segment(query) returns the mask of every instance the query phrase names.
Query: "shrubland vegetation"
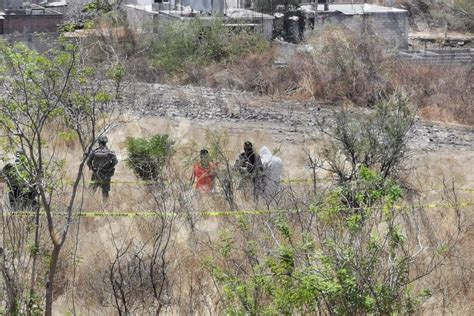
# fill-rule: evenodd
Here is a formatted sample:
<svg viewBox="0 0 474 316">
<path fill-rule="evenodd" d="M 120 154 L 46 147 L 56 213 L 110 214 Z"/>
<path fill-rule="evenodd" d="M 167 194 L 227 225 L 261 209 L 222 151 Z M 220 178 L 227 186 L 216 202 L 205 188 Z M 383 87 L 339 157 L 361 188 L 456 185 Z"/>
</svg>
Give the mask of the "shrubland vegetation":
<svg viewBox="0 0 474 316">
<path fill-rule="evenodd" d="M 413 1 L 403 1 L 402 3 L 403 7 L 409 11 L 409 17 L 410 25 L 416 30 L 422 31 L 428 28 L 433 29 L 444 29 L 449 31 L 468 32 L 474 32 L 474 6 L 472 1 L 468 0 L 440 1 L 435 2 L 423 0 L 415 0 Z"/>
<path fill-rule="evenodd" d="M 275 67 L 276 52 L 256 34 L 245 32 L 231 33 L 218 22 L 205 26 L 200 23 L 171 24 L 147 45 L 142 36 L 131 32 L 120 15 L 110 15 L 96 23 L 121 27 L 78 44 L 63 42 L 63 49 L 37 53 L 22 46 L 1 45 L 0 76 L 4 92 L 1 97 L 0 124 L 3 151 L 20 148 L 25 152 L 27 170 L 38 191 L 40 206 L 27 216 L 17 216 L 7 210 L 2 211 L 0 261 L 1 312 L 8 314 L 52 314 L 55 298 L 65 297 L 73 314 L 82 314 L 75 306 L 81 302 L 83 310 L 104 308 L 104 313 L 113 312 L 120 315 L 173 313 L 248 314 L 407 314 L 421 311 L 431 296 L 444 300 L 462 300 L 433 279 L 446 269 L 458 268 L 463 253 L 459 246 L 472 226 L 472 219 L 458 207 L 457 191 L 445 185 L 445 202 L 438 213 L 427 212 L 406 180 L 407 145 L 417 109 L 431 118 L 444 118 L 468 124 L 473 124 L 472 70 L 457 66 L 446 72 L 444 66 L 410 65 L 396 60 L 371 38 L 360 39 L 346 30 L 328 29 L 308 40 L 313 50 L 296 54 L 286 67 Z M 216 183 L 222 196 L 205 204 L 206 198 L 192 194 L 181 163 L 171 159 L 177 146 L 169 135 L 127 139 L 128 166 L 137 177 L 147 181 L 147 190 L 140 190 L 137 201 L 127 201 L 136 209 L 147 210 L 149 216 L 130 219 L 101 218 L 108 242 L 93 247 L 98 231 L 91 221 L 82 222 L 74 215 L 83 211 L 87 198 L 83 170 L 86 159 L 98 136 L 120 122 L 117 112 L 122 101 L 122 80 L 132 78 L 200 84 L 249 90 L 260 94 L 344 105 L 331 122 L 319 121 L 318 128 L 327 136 L 316 157 L 307 153 L 307 164 L 313 168 L 313 190 L 285 186 L 280 196 L 264 212 L 251 214 L 240 212 L 248 208 L 260 209 L 262 203 L 240 200 L 225 136 L 208 134 L 207 146 L 220 168 Z M 231 211 L 226 216 L 210 218 L 199 211 L 217 206 Z M 468 288 L 472 278 L 472 268 L 462 269 L 463 278 L 456 285 Z M 370 115 L 350 113 L 346 110 L 354 105 L 371 107 Z M 333 177 L 331 182 L 321 186 L 315 172 L 329 172 Z M 95 258 L 85 252 L 80 255 L 79 247 L 94 251 Z M 73 159 L 63 145 L 76 153 Z M 72 178 L 72 186 L 64 180 Z"/>
<path fill-rule="evenodd" d="M 52 314 L 54 298 L 64 296 L 71 299 L 73 313 L 79 313 L 79 302 L 122 315 L 153 313 L 172 313 L 199 312 L 241 314 L 292 314 L 297 313 L 366 314 L 414 313 L 433 294 L 429 283 L 422 283 L 448 261 L 471 223 L 461 221 L 464 213 L 452 203 L 443 208 L 443 215 L 453 219 L 453 225 L 434 239 L 432 228 L 421 219 L 426 215 L 403 180 L 406 144 L 413 122 L 413 107 L 405 94 L 397 93 L 376 99 L 372 116 L 352 116 L 344 111 L 336 114 L 333 124 L 321 121 L 318 125 L 328 138 L 317 157 L 308 156 L 316 168 L 329 171 L 335 175 L 333 183 L 303 194 L 287 186 L 266 213 L 245 215 L 239 211 L 249 206 L 240 200 L 224 137 L 208 134 L 208 143 L 212 156 L 221 168 L 217 179 L 225 206 L 233 212 L 230 216 L 210 220 L 201 214 L 202 200 L 189 194 L 189 184 L 180 171 L 181 163 L 169 159 L 176 147 L 167 135 L 128 139 L 129 166 L 138 177 L 147 181 L 147 189 L 140 192 L 140 200 L 133 208 L 143 208 L 153 215 L 131 221 L 106 218 L 103 227 L 110 239 L 96 249 L 97 260 L 81 258 L 77 249 L 94 244 L 94 236 L 83 242 L 90 224 L 82 224 L 74 215 L 82 210 L 84 196 L 83 168 L 85 160 L 97 137 L 114 123 L 113 111 L 119 100 L 115 93 L 124 73 L 121 65 L 112 65 L 104 69 L 93 69 L 80 63 L 78 46 L 72 45 L 62 52 L 53 50 L 43 54 L 34 53 L 21 46 L 3 46 L 3 84 L 8 93 L 2 98 L 2 131 L 10 144 L 24 148 L 40 197 L 40 207 L 28 217 L 3 212 L 0 266 L 3 277 L 2 307 L 8 313 Z M 67 144 L 74 143 L 79 149 L 79 164 L 56 149 L 67 133 Z M 61 185 L 63 178 L 69 175 L 63 167 L 72 164 L 77 166 L 72 186 Z M 100 81 L 107 78 L 114 86 L 101 88 Z M 206 234 L 202 228 L 212 223 L 214 230 Z M 53 134 L 49 132 L 51 124 L 55 126 Z M 271 212 L 273 207 L 284 211 Z"/>
<path fill-rule="evenodd" d="M 168 135 L 156 135 L 148 139 L 142 138 L 135 138 L 129 137 L 127 140 L 127 146 L 128 158 L 127 163 L 134 173 L 138 177 L 142 180 L 151 181 L 156 181 L 161 178 L 161 170 L 170 158 L 173 151 L 172 147 L 173 143 L 170 139 Z"/>
<path fill-rule="evenodd" d="M 400 95 L 388 100 L 380 100 L 377 105 L 377 112 L 370 118 L 350 117 L 344 111 L 336 117 L 335 128 L 325 132 L 330 136 L 327 146 L 321 150 L 321 161 L 320 168 L 327 169 L 337 176 L 337 185 L 325 192 L 318 191 L 303 207 L 304 211 L 295 216 L 284 214 L 272 214 L 263 219 L 251 220 L 241 217 L 222 228 L 213 255 L 205 262 L 216 283 L 222 287 L 222 298 L 226 311 L 232 314 L 275 314 L 316 313 L 340 315 L 373 313 L 378 314 L 407 313 L 414 312 L 425 298 L 431 294 L 428 290 L 410 291 L 409 286 L 417 276 L 409 268 L 411 262 L 424 259 L 418 257 L 422 251 L 409 247 L 412 237 L 408 236 L 401 218 L 403 213 L 413 220 L 414 212 L 397 207 L 405 194 L 396 180 L 406 157 L 405 142 L 413 120 L 407 99 Z M 326 129 L 328 125 L 320 123 Z"/>
<path fill-rule="evenodd" d="M 38 206 L 28 219 L 13 216 L 2 219 L 2 246 L 0 255 L 4 294 L 3 301 L 6 314 L 41 313 L 51 315 L 61 252 L 68 236 L 74 212 L 80 211 L 82 206 L 80 190 L 86 160 L 98 136 L 110 128 L 118 95 L 109 93 L 102 83 L 106 80 L 119 90 L 122 70 L 120 65 L 109 64 L 96 68 L 87 65 L 81 57 L 80 46 L 64 41 L 61 49 L 51 49 L 44 53 L 33 51 L 21 44 L 11 46 L 1 42 L 0 74 L 3 93 L 0 98 L 0 129 L 5 140 L 2 144 L 2 152 L 21 150 L 23 154 L 22 165 L 36 192 Z M 80 153 L 77 165 L 69 174 L 64 163 L 68 151 L 58 151 L 58 146 L 65 141 L 74 141 Z M 65 186 L 64 176 L 72 179 L 73 187 Z M 40 211 L 45 213 L 45 220 L 40 224 Z M 61 217 L 53 216 L 53 212 L 60 212 Z"/>
<path fill-rule="evenodd" d="M 339 183 L 343 185 L 357 179 L 362 167 L 368 168 L 375 171 L 381 178 L 397 180 L 401 186 L 407 158 L 407 143 L 409 139 L 409 134 L 414 124 L 414 111 L 406 95 L 398 93 L 387 99 L 378 100 L 375 105 L 375 113 L 370 116 L 342 111 L 335 114 L 335 128 L 329 130 L 325 122 L 319 122 L 319 126 L 331 141 L 324 146 L 320 155 L 327 163 L 327 167 L 321 166 L 337 176 Z"/>
<path fill-rule="evenodd" d="M 186 23 L 171 23 L 163 26 L 156 35 L 137 33 L 127 26 L 123 11 L 111 11 L 95 20 L 96 28 L 100 35 L 91 39 L 91 58 L 98 61 L 114 58 L 126 61 L 127 74 L 141 81 L 154 82 L 168 82 L 240 89 L 274 97 L 294 98 L 315 102 L 321 101 L 336 104 L 349 102 L 358 106 L 372 107 L 379 98 L 389 95 L 395 91 L 404 90 L 415 106 L 420 109 L 419 114 L 430 119 L 468 124 L 473 124 L 472 83 L 474 74 L 469 65 L 462 66 L 417 64 L 397 59 L 395 52 L 383 48 L 383 41 L 372 34 L 369 27 L 362 37 L 345 28 L 334 26 L 308 36 L 305 42 L 312 48 L 305 52 L 299 52 L 287 60 L 287 66 L 276 66 L 274 62 L 282 58 L 277 47 L 272 47 L 257 33 L 241 30 L 232 30 L 226 27 L 218 19 L 207 25 L 197 19 Z"/>
<path fill-rule="evenodd" d="M 455 3 L 455 8 L 456 8 L 463 11 L 467 16 L 472 18 L 474 14 L 474 4 L 472 1 L 464 0 L 456 0 Z M 471 24 L 471 31 L 473 30 Z"/>
<path fill-rule="evenodd" d="M 474 73 L 469 65 L 461 66 L 417 64 L 397 59 L 391 52 L 383 50 L 381 41 L 371 36 L 360 38 L 346 29 L 335 28 L 326 30 L 307 39 L 312 48 L 308 53 L 298 53 L 289 60 L 287 67 L 275 67 L 273 63 L 277 57 L 276 50 L 269 50 L 261 54 L 253 54 L 247 55 L 226 66 L 215 65 L 203 76 L 209 85 L 215 87 L 230 87 L 278 97 L 288 97 L 315 102 L 322 101 L 338 104 L 348 103 L 364 107 L 373 107 L 377 100 L 396 91 L 403 90 L 422 116 L 431 119 L 472 125 L 474 121 L 473 87 Z"/>
<path fill-rule="evenodd" d="M 152 63 L 157 68 L 171 74 L 180 72 L 195 67 L 202 67 L 214 63 L 218 63 L 222 62 L 226 63 L 251 52 L 260 52 L 268 48 L 269 44 L 258 33 L 242 31 L 234 34 L 229 28 L 224 26 L 219 20 L 212 21 L 210 25 L 205 25 L 201 20 L 194 20 L 188 23 L 171 23 L 163 27 L 163 31 L 158 34 L 155 43 L 152 45 L 149 56 Z"/>
<path fill-rule="evenodd" d="M 299 216 L 275 215 L 252 223 L 249 219 L 241 218 L 221 230 L 215 253 L 207 263 L 215 282 L 222 287 L 222 299 L 227 312 L 234 314 L 308 314 L 318 313 L 340 315 L 373 313 L 378 314 L 411 313 L 418 309 L 420 303 L 430 294 L 429 290 L 411 291 L 407 288 L 417 276 L 410 269 L 410 262 L 418 260 L 419 250 L 409 247 L 410 239 L 399 220 L 404 211 L 394 207 L 403 194 L 399 186 L 390 181 L 385 181 L 377 173 L 361 167 L 356 181 L 352 182 L 352 193 L 357 196 L 357 204 L 351 204 L 346 191 L 337 188 L 309 206 L 308 212 Z M 265 230 L 259 232 L 259 228 L 266 226 Z"/>
</svg>

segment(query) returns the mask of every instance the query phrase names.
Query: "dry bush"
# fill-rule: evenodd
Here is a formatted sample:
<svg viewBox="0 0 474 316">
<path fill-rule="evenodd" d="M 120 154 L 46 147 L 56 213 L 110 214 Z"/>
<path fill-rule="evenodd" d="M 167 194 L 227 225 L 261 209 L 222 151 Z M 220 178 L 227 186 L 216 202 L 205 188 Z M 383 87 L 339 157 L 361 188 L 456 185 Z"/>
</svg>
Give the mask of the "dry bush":
<svg viewBox="0 0 474 316">
<path fill-rule="evenodd" d="M 274 62 L 275 56 L 274 50 L 270 49 L 262 53 L 257 53 L 247 54 L 227 65 L 222 64 L 212 66 L 206 69 L 201 69 L 201 74 L 199 75 L 200 69 L 193 67 L 192 71 L 188 71 L 188 78 L 195 78 L 194 83 L 203 83 L 211 87 L 230 88 L 248 91 L 252 91 L 264 95 L 277 95 L 286 94 L 297 89 L 298 74 L 289 68 L 282 68 L 275 66 Z"/>
<path fill-rule="evenodd" d="M 417 213 L 417 219 L 411 223 L 409 233 L 415 235 L 414 230 L 420 226 L 421 240 L 426 249 L 434 249 L 436 257 L 413 264 L 413 272 L 421 275 L 428 274 L 425 279 L 420 279 L 416 284 L 416 288 L 428 288 L 433 296 L 423 305 L 423 312 L 427 314 L 454 314 L 465 315 L 472 307 L 474 293 L 471 286 L 474 276 L 472 268 L 473 256 L 468 249 L 473 240 L 472 228 L 474 224 L 471 212 L 467 209 L 457 206 L 460 202 L 459 192 L 445 184 L 444 190 L 438 191 L 438 198 L 441 198 L 443 206 L 435 208 L 431 207 L 426 209 L 420 208 Z M 436 262 L 440 256 L 445 256 L 445 260 Z"/>
<path fill-rule="evenodd" d="M 262 53 L 246 55 L 226 66 L 222 65 L 214 66 L 207 76 L 202 76 L 194 83 L 203 82 L 212 87 L 222 87 L 235 88 L 270 95 L 288 95 L 302 94 L 307 97 L 336 101 L 349 100 L 359 105 L 373 104 L 380 94 L 390 90 L 390 85 L 383 75 L 386 60 L 390 59 L 389 55 L 384 54 L 379 40 L 371 36 L 361 38 L 345 29 L 333 27 L 313 36 L 309 41 L 314 48 L 310 53 L 296 53 L 285 68 L 275 65 L 276 52 L 273 48 Z M 193 69 L 195 74 L 197 69 Z"/>
<path fill-rule="evenodd" d="M 298 87 L 300 91 L 304 96 L 314 98 L 312 99 L 323 98 L 331 93 L 330 88 L 324 81 L 323 75 L 321 70 L 315 62 L 313 58 L 307 54 L 300 53 L 295 56 L 295 58 L 290 61 L 289 66 L 292 72 L 298 74 Z"/>
<path fill-rule="evenodd" d="M 390 71 L 390 77 L 393 85 L 401 87 L 407 92 L 414 103 L 418 105 L 421 115 L 425 118 L 433 120 L 446 121 L 453 121 L 470 125 L 474 124 L 474 72 L 472 66 L 461 66 L 426 64 L 415 64 L 401 61 L 397 61 L 392 64 Z"/>
<path fill-rule="evenodd" d="M 270 314 L 306 314 L 329 313 L 333 309 L 342 314 L 344 309 L 355 314 L 361 313 L 361 306 L 340 300 L 332 301 L 329 294 L 332 288 L 322 290 L 323 299 L 316 293 L 335 280 L 341 280 L 345 275 L 340 273 L 334 279 L 328 278 L 328 283 L 318 284 L 332 257 L 342 260 L 359 252 L 370 251 L 373 241 L 387 233 L 387 226 L 383 225 L 381 210 L 372 205 L 371 215 L 364 219 L 369 230 L 357 236 L 351 232 L 341 233 L 348 222 L 340 221 L 332 228 L 324 210 L 315 205 L 329 201 L 323 196 L 312 205 L 310 212 L 264 215 L 253 217 L 225 218 L 219 225 L 219 239 L 208 242 L 213 255 L 208 258 L 207 266 L 212 275 L 221 299 L 218 308 L 223 308 L 227 313 Z M 362 282 L 355 293 L 361 293 L 363 287 L 377 281 L 376 292 L 382 284 L 404 284 L 402 290 L 392 298 L 403 305 L 386 299 L 387 308 L 401 309 L 409 313 L 417 311 L 453 311 L 454 302 L 467 302 L 473 291 L 469 289 L 472 273 L 463 243 L 472 227 L 472 221 L 465 221 L 467 213 L 455 208 L 456 201 L 447 199 L 446 203 L 451 206 L 436 210 L 413 205 L 402 210 L 398 208 L 392 210 L 394 215 L 394 225 L 402 238 L 403 249 L 392 259 L 393 254 L 386 249 L 377 251 L 376 257 L 381 259 L 373 271 L 365 270 L 366 254 L 347 264 L 335 266 L 343 273 L 352 265 L 361 271 L 354 276 L 354 282 Z M 341 245 L 347 241 L 347 247 L 342 247 L 329 256 L 322 255 L 328 246 Z M 376 295 L 381 300 L 376 303 L 381 305 L 388 293 Z M 349 300 L 358 299 L 357 295 L 344 297 Z M 336 216 L 346 216 L 339 208 Z M 327 241 L 334 237 L 334 244 Z M 359 216 L 360 208 L 353 216 Z M 383 280 L 389 274 L 390 280 Z M 453 271 L 460 274 L 452 276 Z M 440 228 L 441 221 L 446 223 Z M 365 273 L 374 273 L 370 277 Z"/>
<path fill-rule="evenodd" d="M 76 285 L 77 297 L 79 301 L 86 302 L 95 307 L 101 306 L 113 308 L 120 315 L 125 315 L 158 312 L 169 307 L 172 302 L 170 276 L 174 272 L 174 245 L 176 241 L 175 230 L 172 226 L 173 219 L 158 215 L 150 218 L 131 221 L 127 219 L 105 219 L 109 225 L 105 225 L 101 234 L 107 236 L 107 241 L 101 245 L 102 249 L 88 249 L 96 254 L 86 254 L 90 259 L 78 269 L 78 279 Z M 82 237 L 89 235 L 93 232 L 83 231 Z"/>
<path fill-rule="evenodd" d="M 204 242 L 210 238 L 205 232 L 196 232 L 188 238 L 188 242 L 177 245 L 176 250 L 177 254 L 174 269 L 175 269 L 171 276 L 173 286 L 172 291 L 173 301 L 174 305 L 172 309 L 175 314 L 186 315 L 195 315 L 193 314 L 206 315 L 219 314 L 216 309 L 216 293 L 209 275 L 203 265 L 203 261 L 209 254 Z M 210 228 L 206 226 L 213 226 L 210 220 L 201 220 L 202 226 Z"/>
<path fill-rule="evenodd" d="M 162 81 L 166 76 L 164 72 L 157 69 L 150 64 L 142 54 L 138 54 L 128 58 L 126 63 L 124 63 L 125 70 L 127 75 L 127 79 L 140 82 L 150 83 L 154 83 Z"/>
<path fill-rule="evenodd" d="M 401 0 L 403 1 L 398 1 L 400 6 L 409 11 L 408 12 L 410 26 L 416 30 L 422 30 L 428 26 L 432 29 L 435 28 L 444 30 L 445 28 L 449 31 L 468 32 L 472 32 L 474 29 L 474 3 L 470 0 L 437 1 L 415 0 Z"/>
<path fill-rule="evenodd" d="M 207 200 L 208 206 L 193 202 L 192 207 L 181 204 L 183 187 L 176 187 L 172 194 L 157 194 L 163 201 L 150 200 L 150 196 L 143 188 L 139 200 L 130 198 L 128 188 L 116 192 L 111 196 L 115 204 L 120 195 L 127 199 L 128 210 L 149 210 L 156 205 L 163 210 L 175 204 L 175 210 L 180 213 L 174 226 L 177 230 L 172 232 L 172 246 L 168 248 L 166 264 L 168 275 L 167 291 L 163 298 L 163 314 L 198 314 L 203 315 L 224 314 L 226 299 L 222 297 L 223 289 L 231 289 L 236 282 L 216 287 L 206 268 L 220 267 L 224 271 L 244 282 L 262 277 L 267 278 L 261 268 L 267 257 L 273 257 L 277 260 L 284 259 L 285 252 L 277 252 L 276 242 L 286 245 L 281 235 L 288 227 L 291 231 L 291 241 L 289 245 L 298 255 L 295 261 L 296 267 L 321 267 L 308 261 L 306 247 L 311 246 L 309 237 L 329 234 L 315 212 L 290 213 L 285 215 L 271 214 L 204 218 L 194 213 L 203 209 L 219 210 L 211 199 Z M 82 219 L 79 250 L 77 258 L 70 258 L 70 245 L 66 246 L 62 255 L 66 265 L 59 267 L 57 284 L 63 293 L 60 302 L 54 302 L 59 314 L 62 302 L 67 301 L 70 312 L 71 290 L 75 291 L 76 309 L 78 314 L 114 314 L 112 289 L 109 277 L 110 265 L 115 259 L 115 250 L 111 242 L 113 232 L 117 243 L 122 242 L 126 246 L 131 243 L 124 256 L 119 259 L 120 267 L 124 268 L 124 279 L 128 282 L 122 284 L 131 307 L 129 314 L 152 314 L 151 308 L 156 307 L 157 301 L 153 299 L 151 285 L 148 277 L 151 249 L 150 240 L 158 236 L 162 225 L 158 222 L 153 223 L 154 218 L 115 219 L 117 218 Z M 415 293 L 427 287 L 433 292 L 433 299 L 429 299 L 422 307 L 439 312 L 442 307 L 451 312 L 457 302 L 467 302 L 472 292 L 466 285 L 473 275 L 468 264 L 473 261 L 467 251 L 471 236 L 463 236 L 459 244 L 450 249 L 450 261 L 445 261 L 438 271 L 415 286 Z M 442 250 L 447 232 L 452 233 L 457 224 L 452 209 L 441 210 L 434 215 L 431 208 L 422 213 L 410 212 L 410 217 L 400 223 L 406 229 L 410 240 L 416 240 L 417 224 L 421 227 L 420 231 L 426 251 Z M 274 206 L 278 209 L 308 209 L 307 203 L 315 202 L 313 195 L 306 200 L 295 194 L 294 204 L 287 206 L 281 203 Z M 255 293 L 259 304 L 267 304 L 268 295 L 257 283 L 254 288 L 246 287 L 248 295 Z M 76 284 L 63 289 L 63 279 L 72 279 L 71 262 L 78 262 Z M 187 180 L 186 175 L 170 173 L 169 178 L 174 183 Z M 414 271 L 420 275 L 428 265 L 430 259 L 427 255 L 426 260 L 418 260 L 420 270 Z M 222 144 L 226 157 L 233 157 L 229 148 L 233 148 L 232 142 Z M 193 229 L 187 225 L 189 216 L 194 216 Z M 238 209 L 244 209 L 244 205 L 237 199 Z M 231 245 L 229 257 L 222 257 Z M 410 250 L 416 249 L 415 243 L 410 245 Z M 211 140 L 206 139 L 206 145 L 211 145 Z M 409 224 L 415 228 L 409 232 Z M 164 193 L 168 192 L 165 187 L 161 187 Z M 301 168 L 301 164 L 290 168 Z"/>
<path fill-rule="evenodd" d="M 274 57 L 274 51 L 269 51 L 264 54 L 258 54 L 250 55 L 233 64 L 230 70 L 231 77 L 235 78 L 233 84 L 241 89 L 255 91 L 261 94 L 275 95 L 287 93 L 296 89 L 296 82 L 297 74 L 290 69 L 278 68 L 273 65 Z"/>
<path fill-rule="evenodd" d="M 326 86 L 318 91 L 322 94 L 313 96 L 333 101 L 349 100 L 355 104 L 364 106 L 373 104 L 379 96 L 391 90 L 389 82 L 383 77 L 385 61 L 391 57 L 384 52 L 381 40 L 372 34 L 370 28 L 361 36 L 341 27 L 331 27 L 311 36 L 308 41 L 312 48 L 310 54 L 314 64 L 314 72 L 319 74 L 314 84 L 321 84 Z"/>
</svg>

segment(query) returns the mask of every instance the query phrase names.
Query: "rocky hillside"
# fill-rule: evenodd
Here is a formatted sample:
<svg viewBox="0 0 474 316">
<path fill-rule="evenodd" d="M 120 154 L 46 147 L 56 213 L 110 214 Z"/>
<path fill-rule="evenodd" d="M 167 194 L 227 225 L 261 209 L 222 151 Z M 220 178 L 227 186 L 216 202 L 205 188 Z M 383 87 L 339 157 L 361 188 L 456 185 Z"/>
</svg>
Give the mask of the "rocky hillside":
<svg viewBox="0 0 474 316">
<path fill-rule="evenodd" d="M 176 120 L 187 119 L 202 123 L 216 122 L 227 125 L 231 125 L 242 131 L 253 129 L 264 129 L 273 130 L 276 137 L 282 140 L 288 138 L 301 139 L 295 136 L 318 132 L 317 120 L 331 121 L 331 113 L 339 108 L 321 103 L 304 103 L 286 100 L 277 100 L 266 97 L 257 97 L 250 93 L 223 89 L 219 90 L 208 88 L 189 86 L 175 86 L 155 84 L 142 84 L 139 89 L 142 92 L 135 108 L 128 109 L 142 116 L 154 116 Z M 455 147 L 460 150 L 471 151 L 474 147 L 474 129 L 464 126 L 417 120 L 411 145 L 416 151 L 433 151 Z M 355 107 L 352 111 L 370 111 L 370 109 L 363 110 Z"/>
<path fill-rule="evenodd" d="M 399 7 L 407 9 L 409 13 L 410 28 L 414 31 L 425 31 L 435 29 L 445 29 L 448 31 L 454 31 L 466 33 L 474 33 L 474 6 L 470 0 L 462 0 L 450 2 L 419 0 L 408 0 L 399 3 Z"/>
</svg>

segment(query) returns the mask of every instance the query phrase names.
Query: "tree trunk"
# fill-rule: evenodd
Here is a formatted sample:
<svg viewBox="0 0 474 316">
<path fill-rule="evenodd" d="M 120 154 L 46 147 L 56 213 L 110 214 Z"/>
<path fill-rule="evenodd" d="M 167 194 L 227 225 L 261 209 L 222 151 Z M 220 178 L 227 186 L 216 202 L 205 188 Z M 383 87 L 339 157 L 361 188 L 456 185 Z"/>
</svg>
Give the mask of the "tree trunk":
<svg viewBox="0 0 474 316">
<path fill-rule="evenodd" d="M 39 246 L 39 215 L 40 207 L 36 205 L 35 216 L 35 233 L 33 258 L 32 262 L 31 279 L 29 296 L 28 301 L 28 306 L 27 315 L 32 315 L 31 311 L 33 296 L 35 292 L 36 282 L 36 272 L 37 258 Z"/>
<path fill-rule="evenodd" d="M 16 282 L 12 281 L 7 269 L 5 265 L 5 256 L 4 251 L 2 247 L 0 247 L 0 264 L 1 274 L 3 277 L 7 294 L 7 299 L 8 297 L 7 304 L 8 310 L 10 315 L 16 315 L 18 311 L 18 291 L 16 287 Z"/>
<path fill-rule="evenodd" d="M 56 270 L 60 252 L 62 248 L 62 244 L 58 244 L 60 245 L 54 245 L 54 247 L 51 256 L 51 260 L 49 268 L 48 277 L 46 284 L 46 293 L 45 312 L 45 316 L 51 316 L 52 314 L 53 296 L 54 285 L 53 287 L 54 282 L 54 278 L 56 273 Z"/>
</svg>

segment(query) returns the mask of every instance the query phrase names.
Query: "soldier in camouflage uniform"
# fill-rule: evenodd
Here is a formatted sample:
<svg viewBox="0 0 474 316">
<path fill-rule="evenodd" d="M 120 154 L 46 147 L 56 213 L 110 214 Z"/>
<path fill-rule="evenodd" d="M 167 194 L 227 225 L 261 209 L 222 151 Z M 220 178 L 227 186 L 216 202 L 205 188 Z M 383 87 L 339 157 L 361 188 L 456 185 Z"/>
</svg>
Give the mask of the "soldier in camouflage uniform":
<svg viewBox="0 0 474 316">
<path fill-rule="evenodd" d="M 239 187 L 239 189 L 243 191 L 246 197 L 246 191 L 250 186 L 252 189 L 252 195 L 256 201 L 263 191 L 263 168 L 260 156 L 253 150 L 253 144 L 249 141 L 244 142 L 244 151 L 238 157 L 234 165 L 234 169 L 240 173 L 241 177 L 241 181 Z"/>
<path fill-rule="evenodd" d="M 10 207 L 14 210 L 23 210 L 36 208 L 38 205 L 37 197 L 38 195 L 34 181 L 25 166 L 26 160 L 25 154 L 21 151 L 17 151 L 15 161 L 7 163 L 2 170 L 2 176 L 6 183 L 8 191 L 9 203 Z"/>
<path fill-rule="evenodd" d="M 108 140 L 106 136 L 100 136 L 98 139 L 99 147 L 93 150 L 89 156 L 87 160 L 87 164 L 90 170 L 92 170 L 91 187 L 94 193 L 100 187 L 102 191 L 102 196 L 104 201 L 108 200 L 109 195 L 111 178 L 114 174 L 115 170 L 115 166 L 117 165 L 118 161 L 115 153 L 108 148 L 107 145 Z"/>
</svg>

